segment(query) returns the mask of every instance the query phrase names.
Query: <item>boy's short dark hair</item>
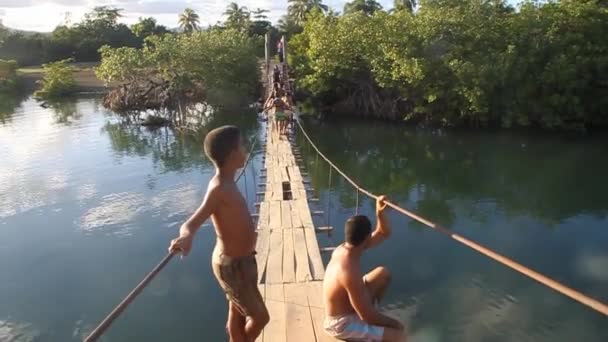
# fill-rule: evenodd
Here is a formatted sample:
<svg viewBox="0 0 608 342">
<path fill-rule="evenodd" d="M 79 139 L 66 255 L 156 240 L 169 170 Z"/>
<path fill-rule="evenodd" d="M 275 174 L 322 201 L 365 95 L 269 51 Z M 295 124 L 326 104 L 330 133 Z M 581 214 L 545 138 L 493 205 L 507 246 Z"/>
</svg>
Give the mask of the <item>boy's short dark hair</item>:
<svg viewBox="0 0 608 342">
<path fill-rule="evenodd" d="M 362 215 L 356 215 L 358 216 L 353 216 L 346 221 L 345 228 L 345 240 L 350 244 L 356 247 L 363 243 L 370 235 L 372 230 L 372 226 L 370 220 L 366 216 Z"/>
<path fill-rule="evenodd" d="M 204 141 L 204 148 L 206 156 L 218 167 L 222 167 L 231 152 L 237 149 L 240 139 L 240 129 L 235 126 L 229 126 L 227 125 L 214 129 L 207 134 Z"/>
</svg>

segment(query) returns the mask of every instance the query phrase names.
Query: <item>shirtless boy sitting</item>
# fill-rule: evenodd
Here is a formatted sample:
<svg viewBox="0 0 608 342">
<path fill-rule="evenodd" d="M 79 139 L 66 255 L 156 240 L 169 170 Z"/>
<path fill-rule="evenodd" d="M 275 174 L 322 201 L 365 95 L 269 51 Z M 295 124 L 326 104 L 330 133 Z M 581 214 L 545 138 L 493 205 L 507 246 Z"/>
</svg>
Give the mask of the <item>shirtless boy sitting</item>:
<svg viewBox="0 0 608 342">
<path fill-rule="evenodd" d="M 209 183 L 203 202 L 194 214 L 181 226 L 178 238 L 172 240 L 169 248 L 171 252 L 181 252 L 183 256 L 189 255 L 195 233 L 206 220 L 211 217 L 217 237 L 212 259 L 213 271 L 229 302 L 229 312 L 226 326 L 231 342 L 254 342 L 270 319 L 257 285 L 257 266 L 255 256 L 256 234 L 254 225 L 245 201 L 238 189 L 234 179 L 238 169 L 243 167 L 246 159 L 246 152 L 242 143 L 239 129 L 234 126 L 224 126 L 209 132 L 205 139 L 204 146 L 205 152 L 216 168 L 216 173 Z"/>
<path fill-rule="evenodd" d="M 323 286 L 323 293 L 326 318 L 324 325 L 325 332 L 335 338 L 351 341 L 376 341 L 405 342 L 406 338 L 403 325 L 399 321 L 382 314 L 376 308 L 374 304 L 380 300 L 390 281 L 390 273 L 385 267 L 378 267 L 365 275 L 361 273 L 360 260 L 365 250 L 377 246 L 391 234 L 388 220 L 385 215 L 386 204 L 384 195 L 377 200 L 376 209 L 378 223 L 373 233 L 371 223 L 366 216 L 354 216 L 348 219 L 345 226 L 345 242 L 334 251 L 326 270 Z"/>
</svg>

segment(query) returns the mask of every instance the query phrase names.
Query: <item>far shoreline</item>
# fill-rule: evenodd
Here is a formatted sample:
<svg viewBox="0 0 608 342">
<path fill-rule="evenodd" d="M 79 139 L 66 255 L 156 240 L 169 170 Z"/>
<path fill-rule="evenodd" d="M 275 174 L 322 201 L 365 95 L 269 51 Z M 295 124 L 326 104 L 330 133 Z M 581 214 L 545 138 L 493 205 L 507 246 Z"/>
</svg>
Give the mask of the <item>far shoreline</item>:
<svg viewBox="0 0 608 342">
<path fill-rule="evenodd" d="M 95 74 L 94 68 L 98 66 L 100 62 L 88 62 L 84 63 L 74 63 L 73 66 L 75 69 L 74 74 L 74 78 L 76 82 L 76 93 L 97 93 L 101 94 L 109 92 L 111 90 L 111 86 L 107 86 L 104 82 L 98 79 Z M 18 75 L 22 82 L 24 91 L 32 92 L 38 89 L 38 81 L 44 77 L 44 70 L 42 66 L 32 66 L 30 67 L 20 68 L 18 71 Z"/>
</svg>

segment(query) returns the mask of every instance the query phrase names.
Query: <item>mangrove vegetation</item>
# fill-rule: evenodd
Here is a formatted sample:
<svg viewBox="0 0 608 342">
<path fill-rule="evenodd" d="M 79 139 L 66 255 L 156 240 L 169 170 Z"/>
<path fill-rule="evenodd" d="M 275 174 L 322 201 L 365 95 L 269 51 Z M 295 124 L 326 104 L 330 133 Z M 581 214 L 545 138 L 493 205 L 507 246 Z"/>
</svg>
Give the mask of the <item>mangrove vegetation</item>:
<svg viewBox="0 0 608 342">
<path fill-rule="evenodd" d="M 303 31 L 290 39 L 291 65 L 295 70 L 301 95 L 312 98 L 326 113 L 397 120 L 445 126 L 500 127 L 518 126 L 562 130 L 581 130 L 608 125 L 608 41 L 605 36 L 608 31 L 608 10 L 606 1 L 590 0 L 525 1 L 516 9 L 501 0 L 421 0 L 414 12 L 410 2 L 387 12 L 371 1 L 354 1 L 346 6 L 344 15 L 316 10 L 309 11 L 303 22 Z"/>
</svg>

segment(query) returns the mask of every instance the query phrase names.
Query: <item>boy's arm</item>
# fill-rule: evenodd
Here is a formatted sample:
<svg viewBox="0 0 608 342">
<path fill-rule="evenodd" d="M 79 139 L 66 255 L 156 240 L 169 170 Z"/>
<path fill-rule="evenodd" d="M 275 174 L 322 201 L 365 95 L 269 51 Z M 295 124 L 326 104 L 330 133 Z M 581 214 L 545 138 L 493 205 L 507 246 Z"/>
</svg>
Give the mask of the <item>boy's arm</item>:
<svg viewBox="0 0 608 342">
<path fill-rule="evenodd" d="M 216 209 L 219 203 L 220 192 L 217 187 L 212 189 L 209 189 L 201 205 L 196 211 L 180 228 L 179 237 L 171 241 L 169 249 L 171 253 L 181 252 L 183 256 L 187 256 L 192 248 L 192 243 L 194 235 L 200 227 Z"/>
<path fill-rule="evenodd" d="M 207 192 L 203 201 L 199 207 L 191 217 L 181 226 L 180 231 L 180 236 L 186 234 L 194 234 L 200 227 L 211 215 L 215 210 L 219 201 L 220 190 L 216 187 Z"/>
<path fill-rule="evenodd" d="M 376 229 L 372 232 L 371 240 L 367 248 L 372 248 L 378 245 L 385 240 L 390 236 L 392 232 L 388 218 L 386 216 L 385 210 L 387 206 L 385 202 L 386 198 L 385 196 L 381 196 L 377 199 L 376 206 L 377 224 Z"/>
<path fill-rule="evenodd" d="M 399 329 L 403 327 L 400 322 L 377 311 L 373 304 L 368 290 L 363 282 L 362 278 L 358 275 L 349 275 L 345 275 L 345 283 L 344 285 L 348 294 L 350 302 L 359 317 L 364 321 L 371 325 L 374 325 Z"/>
</svg>

